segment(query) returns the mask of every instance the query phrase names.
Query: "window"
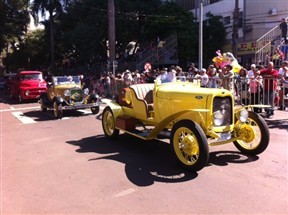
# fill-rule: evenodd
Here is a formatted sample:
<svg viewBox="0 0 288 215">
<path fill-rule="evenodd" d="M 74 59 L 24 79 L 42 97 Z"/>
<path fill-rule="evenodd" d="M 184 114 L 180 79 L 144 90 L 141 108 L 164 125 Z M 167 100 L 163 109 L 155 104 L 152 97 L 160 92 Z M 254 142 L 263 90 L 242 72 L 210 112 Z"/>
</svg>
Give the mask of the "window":
<svg viewBox="0 0 288 215">
<path fill-rule="evenodd" d="M 231 17 L 230 16 L 226 16 L 225 18 L 224 16 L 224 25 L 228 25 L 231 24 Z"/>
</svg>

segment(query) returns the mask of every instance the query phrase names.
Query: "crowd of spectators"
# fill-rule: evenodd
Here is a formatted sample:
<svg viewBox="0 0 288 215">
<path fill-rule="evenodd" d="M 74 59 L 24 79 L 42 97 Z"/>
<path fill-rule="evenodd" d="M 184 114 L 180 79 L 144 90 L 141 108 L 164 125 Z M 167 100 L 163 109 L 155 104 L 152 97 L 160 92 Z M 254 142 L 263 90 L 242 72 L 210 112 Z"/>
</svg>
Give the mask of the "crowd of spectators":
<svg viewBox="0 0 288 215">
<path fill-rule="evenodd" d="M 274 114 L 274 108 L 275 104 L 280 110 L 285 110 L 285 98 L 288 93 L 288 61 L 283 61 L 280 68 L 275 69 L 273 60 L 267 64 L 267 67 L 252 64 L 249 69 L 242 67 L 239 73 L 234 73 L 231 65 L 227 65 L 222 68 L 217 68 L 212 64 L 207 68 L 197 69 L 193 63 L 187 71 L 183 71 L 181 67 L 172 65 L 168 68 L 152 69 L 140 72 L 138 70 L 132 71 L 127 70 L 114 76 L 112 73 L 103 73 L 100 78 L 95 78 L 92 76 L 84 77 L 85 86 L 92 92 L 98 93 L 101 97 L 117 98 L 118 93 L 122 88 L 130 86 L 131 84 L 152 83 L 156 80 L 159 82 L 164 83 L 178 81 L 182 81 L 199 82 L 201 87 L 210 88 L 223 88 L 233 92 L 236 100 L 238 104 L 246 105 L 253 104 L 266 104 L 272 107 L 265 109 L 268 118 L 272 118 Z M 260 107 L 253 110 L 258 113 L 262 111 Z"/>
</svg>

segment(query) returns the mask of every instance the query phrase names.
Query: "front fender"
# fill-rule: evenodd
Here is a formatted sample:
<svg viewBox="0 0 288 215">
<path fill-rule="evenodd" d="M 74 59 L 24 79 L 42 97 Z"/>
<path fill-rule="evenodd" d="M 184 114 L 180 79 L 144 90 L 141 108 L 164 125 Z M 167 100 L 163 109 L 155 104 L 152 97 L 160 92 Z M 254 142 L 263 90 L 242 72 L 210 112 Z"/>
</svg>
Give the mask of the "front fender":
<svg viewBox="0 0 288 215">
<path fill-rule="evenodd" d="M 93 100 L 97 101 L 99 97 L 97 94 L 90 94 L 89 97 L 88 101 L 90 104 L 92 100 Z"/>
<path fill-rule="evenodd" d="M 55 96 L 57 97 L 54 97 L 53 101 L 57 101 L 56 102 L 58 105 L 63 103 L 63 101 L 64 101 L 62 97 Z"/>
<path fill-rule="evenodd" d="M 239 119 L 239 115 L 240 111 L 244 109 L 247 109 L 252 108 L 250 109 L 257 108 L 268 108 L 272 106 L 268 105 L 264 105 L 258 104 L 256 105 L 252 105 L 242 106 L 238 106 L 234 107 L 234 113 L 237 119 Z"/>
<path fill-rule="evenodd" d="M 108 99 L 101 99 L 101 103 L 102 102 L 106 104 L 110 107 L 113 113 L 115 119 L 116 118 L 119 116 L 124 115 L 124 113 L 121 105 L 120 105 L 112 100 Z"/>
<path fill-rule="evenodd" d="M 183 115 L 193 112 L 199 112 L 197 113 L 204 112 L 209 112 L 209 110 L 207 109 L 187 109 L 173 114 L 169 116 L 164 119 L 159 123 L 155 126 L 155 128 L 151 131 L 147 137 L 147 139 L 155 139 L 162 130 L 173 121 L 182 116 Z"/>
</svg>

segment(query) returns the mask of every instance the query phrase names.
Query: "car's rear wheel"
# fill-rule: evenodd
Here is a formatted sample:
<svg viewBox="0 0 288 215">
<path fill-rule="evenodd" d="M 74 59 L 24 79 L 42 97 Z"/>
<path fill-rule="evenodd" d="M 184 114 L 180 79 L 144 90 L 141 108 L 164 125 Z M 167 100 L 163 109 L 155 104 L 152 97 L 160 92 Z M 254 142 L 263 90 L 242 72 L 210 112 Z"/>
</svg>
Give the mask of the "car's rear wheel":
<svg viewBox="0 0 288 215">
<path fill-rule="evenodd" d="M 192 121 L 186 120 L 182 120 L 184 121 L 180 121 L 174 125 L 171 134 L 170 140 L 170 144 L 173 154 L 177 160 L 180 165 L 187 170 L 195 172 L 200 170 L 205 167 L 208 162 L 209 156 L 209 151 L 207 139 L 205 134 L 202 129 L 199 125 Z"/>
<path fill-rule="evenodd" d="M 111 139 L 112 139 L 116 138 L 119 134 L 119 129 L 116 129 L 115 126 L 115 119 L 112 111 L 110 107 L 107 106 L 103 111 L 102 118 L 102 126 L 105 136 Z"/>
<path fill-rule="evenodd" d="M 239 136 L 241 136 L 242 140 L 237 140 L 233 142 L 237 149 L 243 153 L 246 154 L 256 155 L 262 153 L 268 146 L 270 139 L 269 129 L 264 119 L 259 115 L 253 112 L 249 112 L 249 116 L 246 122 L 241 124 L 240 120 L 236 121 L 235 126 L 238 130 L 237 132 Z"/>
<path fill-rule="evenodd" d="M 96 107 L 91 107 L 91 110 L 92 114 L 98 114 L 100 110 L 100 107 L 98 106 L 94 106 Z M 97 97 L 96 99 L 93 95 L 93 98 L 91 94 L 89 101 L 89 103 L 96 103 L 97 101 Z"/>
<path fill-rule="evenodd" d="M 53 105 L 54 117 L 60 119 L 63 117 L 63 110 L 61 102 L 59 105 L 55 100 L 53 103 Z"/>
<path fill-rule="evenodd" d="M 44 104 L 45 102 L 44 96 L 47 96 L 45 95 L 41 95 L 40 97 L 39 104 L 40 102 L 40 107 L 42 112 L 46 112 L 47 110 L 47 109 Z"/>
<path fill-rule="evenodd" d="M 92 107 L 91 110 L 92 114 L 98 114 L 100 110 L 100 107 L 98 106 L 94 106 L 96 107 Z"/>
</svg>

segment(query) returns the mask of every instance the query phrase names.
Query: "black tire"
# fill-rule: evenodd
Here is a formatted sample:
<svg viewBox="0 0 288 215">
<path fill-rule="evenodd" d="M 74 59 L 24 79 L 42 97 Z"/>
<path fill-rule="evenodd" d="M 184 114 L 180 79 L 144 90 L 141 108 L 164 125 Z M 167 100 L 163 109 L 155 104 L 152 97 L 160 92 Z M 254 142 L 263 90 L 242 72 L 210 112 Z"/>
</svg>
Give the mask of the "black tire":
<svg viewBox="0 0 288 215">
<path fill-rule="evenodd" d="M 173 127 L 170 138 L 170 145 L 174 156 L 182 167 L 187 170 L 195 172 L 200 170 L 207 165 L 209 158 L 209 148 L 207 139 L 205 133 L 199 125 L 192 121 L 187 120 L 183 120 L 176 123 Z"/>
<path fill-rule="evenodd" d="M 270 139 L 270 135 L 268 127 L 264 119 L 259 115 L 253 112 L 249 112 L 249 116 L 246 123 L 241 123 L 239 120 L 235 122 L 235 126 L 239 125 L 243 128 L 238 131 L 239 135 L 243 134 L 243 138 L 242 140 L 238 140 L 233 142 L 236 148 L 240 151 L 245 154 L 256 155 L 262 153 L 268 146 Z M 244 132 L 242 134 L 241 130 Z"/>
<path fill-rule="evenodd" d="M 108 106 L 103 110 L 102 119 L 102 126 L 105 136 L 110 139 L 115 139 L 119 134 L 119 129 L 116 129 L 115 126 L 115 120 L 114 115 L 110 107 Z"/>
<path fill-rule="evenodd" d="M 94 106 L 96 107 L 91 107 L 91 110 L 92 114 L 98 114 L 100 110 L 100 107 L 98 106 Z"/>
<path fill-rule="evenodd" d="M 97 96 L 93 94 L 91 94 L 88 102 L 91 103 L 96 103 L 97 101 Z M 98 114 L 100 110 L 100 107 L 98 106 L 94 106 L 96 107 L 91 107 L 91 110 L 92 114 Z"/>
<path fill-rule="evenodd" d="M 40 107 L 42 112 L 47 112 L 47 109 L 44 104 L 45 104 L 46 99 L 44 98 L 48 96 L 46 94 L 42 94 L 40 97 L 39 104 L 40 102 Z"/>
<path fill-rule="evenodd" d="M 47 108 L 41 103 L 41 107 L 40 105 L 41 109 L 42 112 L 47 112 Z"/>
<path fill-rule="evenodd" d="M 53 107 L 54 117 L 58 119 L 61 119 L 63 116 L 63 111 L 61 102 L 59 105 L 55 100 L 53 103 Z"/>
</svg>

